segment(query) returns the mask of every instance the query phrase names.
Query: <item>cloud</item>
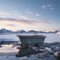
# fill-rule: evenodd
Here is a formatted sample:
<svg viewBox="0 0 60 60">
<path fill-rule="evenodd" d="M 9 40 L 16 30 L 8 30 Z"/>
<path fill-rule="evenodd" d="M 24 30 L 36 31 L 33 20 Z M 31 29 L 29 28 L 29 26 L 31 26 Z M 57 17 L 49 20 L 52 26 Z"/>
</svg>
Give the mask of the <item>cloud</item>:
<svg viewBox="0 0 60 60">
<path fill-rule="evenodd" d="M 28 30 L 33 30 L 44 31 L 48 30 L 47 31 L 54 29 L 54 26 L 47 22 L 41 22 L 36 20 L 36 21 L 31 20 L 33 21 L 27 20 L 22 19 L 24 20 L 19 19 L 21 20 L 15 19 L 16 20 L 12 19 L 8 18 L 10 19 L 6 18 L 4 19 L 3 17 L 3 21 L 1 18 L 0 23 L 0 28 L 4 28 L 15 31 L 17 30 L 21 30 L 22 29 L 27 31 Z"/>
<path fill-rule="evenodd" d="M 21 19 L 29 20 L 29 18 L 25 16 L 20 16 Z"/>
<path fill-rule="evenodd" d="M 5 12 L 1 12 L 0 10 L 0 16 L 7 16 L 12 14 Z"/>
<path fill-rule="evenodd" d="M 33 19 L 29 20 L 29 18 L 24 16 L 20 16 L 25 19 L 20 19 L 8 18 L 0 18 L 0 21 L 3 21 L 5 23 L 9 24 L 10 25 L 10 23 L 4 21 L 10 21 L 17 22 L 19 22 L 28 24 L 37 23 L 46 23 L 48 22 L 41 20 L 43 19 L 38 19 L 43 21 L 37 21 L 37 19 Z M 15 26 L 13 24 L 11 26 Z"/>
<path fill-rule="evenodd" d="M 28 9 L 26 9 L 26 12 L 29 14 L 33 14 L 35 16 L 41 16 L 39 15 L 41 14 L 32 12 Z"/>
<path fill-rule="evenodd" d="M 32 12 L 28 9 L 26 9 L 26 12 L 29 14 L 33 14 L 33 12 Z"/>
<path fill-rule="evenodd" d="M 47 7 L 52 7 L 52 5 L 51 4 L 47 4 Z"/>
<path fill-rule="evenodd" d="M 43 24 L 44 25 L 48 24 L 46 23 L 36 21 L 32 21 L 24 20 L 20 20 L 14 19 L 16 20 L 8 19 L 7 18 L 3 20 L 0 20 L 0 28 L 4 28 L 15 31 L 18 30 L 22 30 L 20 29 L 27 30 L 33 30 L 31 29 L 36 30 L 43 29 L 44 28 Z M 43 28 L 41 28 L 42 25 Z"/>
<path fill-rule="evenodd" d="M 44 9 L 47 7 L 44 5 L 40 6 Z"/>
<path fill-rule="evenodd" d="M 26 16 L 21 15 L 16 11 L 13 10 L 12 13 L 16 15 L 19 19 L 29 20 L 30 18 Z M 31 13 L 31 12 L 30 11 L 30 13 Z"/>
<path fill-rule="evenodd" d="M 20 16 L 19 12 L 15 11 L 16 10 L 11 10 L 12 15 L 14 15 L 19 18 Z"/>
<path fill-rule="evenodd" d="M 44 9 L 48 9 L 53 10 L 53 8 L 52 4 L 43 4 L 41 7 Z"/>
<path fill-rule="evenodd" d="M 7 18 L 20 18 L 20 15 L 17 11 L 13 10 L 8 11 L 10 12 L 4 12 L 0 11 L 0 17 Z"/>
<path fill-rule="evenodd" d="M 39 14 L 38 12 L 36 15 L 37 17 L 41 15 Z"/>
<path fill-rule="evenodd" d="M 47 8 L 50 8 L 48 9 L 53 10 L 53 6 L 51 4 L 47 4 Z"/>
<path fill-rule="evenodd" d="M 8 26 L 14 26 L 16 25 L 9 23 L 11 24 L 5 24 Z"/>
<path fill-rule="evenodd" d="M 51 10 L 53 10 L 52 6 L 50 9 Z"/>
</svg>

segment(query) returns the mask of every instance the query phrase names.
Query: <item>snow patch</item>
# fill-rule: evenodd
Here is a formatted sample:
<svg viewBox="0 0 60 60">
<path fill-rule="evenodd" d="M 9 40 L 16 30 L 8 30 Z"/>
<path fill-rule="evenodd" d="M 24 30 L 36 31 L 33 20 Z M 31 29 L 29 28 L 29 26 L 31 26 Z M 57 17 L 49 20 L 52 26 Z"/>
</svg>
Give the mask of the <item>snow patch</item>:
<svg viewBox="0 0 60 60">
<path fill-rule="evenodd" d="M 44 43 L 49 43 L 60 42 L 60 35 L 56 34 L 48 34 L 46 38 L 45 39 Z"/>
<path fill-rule="evenodd" d="M 0 35 L 0 40 L 4 40 L 4 39 L 8 41 L 19 41 L 19 38 L 15 35 Z"/>
</svg>

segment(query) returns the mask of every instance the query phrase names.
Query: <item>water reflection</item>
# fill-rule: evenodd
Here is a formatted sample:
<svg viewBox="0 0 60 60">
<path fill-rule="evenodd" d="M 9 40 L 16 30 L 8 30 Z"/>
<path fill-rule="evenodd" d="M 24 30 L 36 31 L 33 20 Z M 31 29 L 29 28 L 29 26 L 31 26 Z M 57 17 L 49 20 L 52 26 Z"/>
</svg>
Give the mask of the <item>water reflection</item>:
<svg viewBox="0 0 60 60">
<path fill-rule="evenodd" d="M 1 45 L 0 50 L 0 60 L 52 60 L 50 59 L 55 60 L 54 56 L 52 55 L 49 57 L 39 58 L 34 55 L 32 55 L 28 57 L 24 56 L 26 57 L 18 57 L 18 58 L 15 56 L 19 50 L 19 49 L 16 48 L 20 45 L 7 44 L 3 45 L 5 44 Z"/>
<path fill-rule="evenodd" d="M 12 44 L 7 45 L 9 44 L 3 44 L 2 46 L 1 44 L 0 51 L 0 55 L 15 55 L 19 50 L 18 51 L 17 46 L 15 46 Z"/>
</svg>

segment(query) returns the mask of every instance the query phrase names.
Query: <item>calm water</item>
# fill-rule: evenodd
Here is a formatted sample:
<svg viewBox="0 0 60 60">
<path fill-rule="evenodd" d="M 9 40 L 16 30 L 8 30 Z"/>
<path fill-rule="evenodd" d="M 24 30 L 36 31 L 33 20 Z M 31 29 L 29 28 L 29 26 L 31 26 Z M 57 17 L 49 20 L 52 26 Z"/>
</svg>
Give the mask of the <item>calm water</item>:
<svg viewBox="0 0 60 60">
<path fill-rule="evenodd" d="M 14 56 L 0 56 L 0 60 L 57 60 L 54 58 L 55 57 L 51 55 L 50 57 L 38 58 L 34 56 L 26 57 L 22 57 L 18 58 Z"/>
</svg>

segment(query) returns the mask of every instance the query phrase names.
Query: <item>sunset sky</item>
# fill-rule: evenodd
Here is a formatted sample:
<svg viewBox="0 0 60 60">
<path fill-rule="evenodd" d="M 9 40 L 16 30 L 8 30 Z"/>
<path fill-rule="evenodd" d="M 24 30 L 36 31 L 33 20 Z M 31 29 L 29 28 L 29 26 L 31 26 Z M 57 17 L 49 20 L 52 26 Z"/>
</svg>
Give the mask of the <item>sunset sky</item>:
<svg viewBox="0 0 60 60">
<path fill-rule="evenodd" d="M 42 31 L 40 30 L 44 31 L 59 30 L 60 28 L 60 0 L 0 0 L 0 29 L 4 28 L 15 31 L 18 30 L 22 30 L 22 29 L 27 31 L 29 30 L 33 30 Z"/>
</svg>

